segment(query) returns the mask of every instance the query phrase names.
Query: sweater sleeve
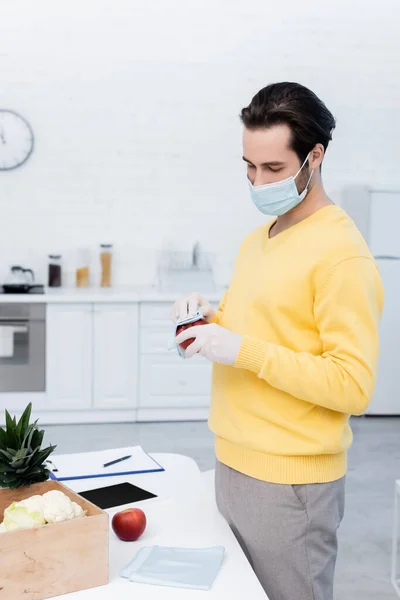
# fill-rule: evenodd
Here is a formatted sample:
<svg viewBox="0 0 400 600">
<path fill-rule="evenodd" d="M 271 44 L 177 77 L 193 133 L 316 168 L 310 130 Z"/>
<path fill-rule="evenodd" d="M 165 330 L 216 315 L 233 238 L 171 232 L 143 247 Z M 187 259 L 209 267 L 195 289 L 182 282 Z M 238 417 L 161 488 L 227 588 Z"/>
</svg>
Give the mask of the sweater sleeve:
<svg viewBox="0 0 400 600">
<path fill-rule="evenodd" d="M 228 291 L 228 289 L 224 294 L 219 304 L 218 310 L 215 312 L 211 322 L 212 323 L 220 324 L 223 313 L 225 307 Z"/>
<path fill-rule="evenodd" d="M 317 291 L 314 304 L 314 315 L 321 342 L 321 354 L 315 355 L 305 352 L 297 352 L 282 346 L 245 336 L 234 366 L 252 371 L 272 386 L 302 400 L 342 413 L 358 415 L 364 413 L 371 399 L 374 390 L 379 349 L 378 328 L 383 305 L 383 290 L 378 268 L 372 258 L 356 257 L 341 262 L 332 269 L 321 289 Z"/>
</svg>

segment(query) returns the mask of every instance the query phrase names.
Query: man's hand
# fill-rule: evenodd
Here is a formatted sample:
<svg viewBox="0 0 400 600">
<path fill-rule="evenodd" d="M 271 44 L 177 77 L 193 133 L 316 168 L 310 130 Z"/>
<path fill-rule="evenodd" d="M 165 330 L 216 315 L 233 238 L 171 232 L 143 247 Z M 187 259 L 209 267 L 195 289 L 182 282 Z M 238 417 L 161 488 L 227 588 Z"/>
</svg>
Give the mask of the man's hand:
<svg viewBox="0 0 400 600">
<path fill-rule="evenodd" d="M 174 323 L 185 319 L 194 315 L 199 310 L 205 319 L 211 321 L 215 313 L 214 310 L 208 301 L 203 298 L 197 293 L 193 293 L 176 301 L 173 306 L 171 312 L 171 318 Z"/>
<path fill-rule="evenodd" d="M 180 333 L 176 338 L 176 343 L 179 344 L 194 337 L 194 341 L 188 346 L 184 357 L 189 358 L 198 353 L 210 361 L 232 366 L 235 362 L 242 344 L 242 336 L 234 333 L 225 328 L 215 324 L 210 324 L 201 326 L 193 326 Z"/>
</svg>

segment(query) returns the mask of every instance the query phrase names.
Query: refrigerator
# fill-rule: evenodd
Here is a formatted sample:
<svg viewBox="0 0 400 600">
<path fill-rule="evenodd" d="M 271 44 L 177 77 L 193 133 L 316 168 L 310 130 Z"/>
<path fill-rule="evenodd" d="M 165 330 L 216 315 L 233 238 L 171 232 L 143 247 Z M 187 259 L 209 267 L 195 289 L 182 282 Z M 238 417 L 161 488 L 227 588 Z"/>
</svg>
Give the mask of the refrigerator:
<svg viewBox="0 0 400 600">
<path fill-rule="evenodd" d="M 376 386 L 374 396 L 366 414 L 383 415 L 400 415 L 400 257 L 381 257 L 377 256 L 376 261 L 379 267 L 385 292 L 385 304 L 380 325 L 380 353 Z"/>
<path fill-rule="evenodd" d="M 375 392 L 367 414 L 372 415 L 400 415 L 400 226 L 400 192 L 371 191 L 366 188 L 350 188 L 344 192 L 342 206 L 353 219 L 365 238 L 380 270 L 385 293 L 385 304 L 380 325 L 380 354 Z"/>
</svg>

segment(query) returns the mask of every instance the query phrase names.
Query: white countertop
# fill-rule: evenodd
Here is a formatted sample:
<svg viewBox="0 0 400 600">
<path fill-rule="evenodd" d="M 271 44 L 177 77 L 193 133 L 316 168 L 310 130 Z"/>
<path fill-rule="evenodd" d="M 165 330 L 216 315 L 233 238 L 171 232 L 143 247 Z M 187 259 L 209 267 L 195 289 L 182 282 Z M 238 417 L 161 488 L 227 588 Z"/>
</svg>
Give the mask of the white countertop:
<svg viewBox="0 0 400 600">
<path fill-rule="evenodd" d="M 52 288 L 46 288 L 44 294 L 2 294 L 0 298 L 0 303 L 91 303 L 128 303 L 151 302 L 173 302 L 182 294 L 170 292 L 161 292 L 157 288 L 141 287 L 124 287 L 103 288 L 62 288 L 58 289 Z M 204 296 L 211 302 L 219 302 L 226 290 L 222 288 L 214 292 L 204 293 Z"/>
<path fill-rule="evenodd" d="M 147 527 L 142 537 L 135 543 L 120 542 L 110 530 L 110 581 L 109 585 L 64 595 L 65 600 L 129 600 L 133 598 L 144 600 L 184 600 L 208 598 L 240 600 L 246 597 L 256 600 L 268 600 L 266 595 L 231 530 L 219 512 L 216 505 L 213 478 L 204 478 L 193 460 L 185 456 L 169 454 L 152 454 L 155 460 L 165 468 L 165 472 L 110 477 L 103 479 L 92 479 L 69 481 L 63 482 L 77 492 L 107 485 L 122 483 L 127 481 L 155 493 L 158 498 L 134 504 L 145 511 L 147 519 Z M 134 583 L 120 577 L 121 568 L 131 560 L 140 547 L 154 545 L 203 548 L 220 545 L 225 546 L 225 555 L 222 567 L 211 589 L 206 593 L 202 591 L 156 586 Z M 111 516 L 123 507 L 116 507 L 107 511 Z"/>
</svg>

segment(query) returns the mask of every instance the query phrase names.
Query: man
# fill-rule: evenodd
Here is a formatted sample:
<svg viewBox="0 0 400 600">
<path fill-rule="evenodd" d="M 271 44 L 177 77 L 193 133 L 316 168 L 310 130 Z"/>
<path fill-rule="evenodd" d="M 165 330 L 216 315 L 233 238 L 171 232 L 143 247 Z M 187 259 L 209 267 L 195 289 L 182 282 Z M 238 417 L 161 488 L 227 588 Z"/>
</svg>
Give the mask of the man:
<svg viewBox="0 0 400 600">
<path fill-rule="evenodd" d="M 321 181 L 321 166 L 336 121 L 316 94 L 296 83 L 277 83 L 262 89 L 240 115 L 244 125 L 243 152 L 252 201 L 262 213 L 277 217 L 248 236 L 239 252 L 230 286 L 217 312 L 203 299 L 194 293 L 173 305 L 173 320 L 186 317 L 199 308 L 211 324 L 187 330 L 177 337 L 177 343 L 194 338 L 185 355 L 188 359 L 197 352 L 214 362 L 210 428 L 214 432 L 217 458 L 216 479 L 217 504 L 244 550 L 270 600 L 333 600 L 333 580 L 337 549 L 337 530 L 343 517 L 346 462 L 346 452 L 352 441 L 349 416 L 363 414 L 373 394 L 378 354 L 378 326 L 383 304 L 383 292 L 378 269 L 361 235 L 347 215 L 328 198 Z"/>
</svg>

